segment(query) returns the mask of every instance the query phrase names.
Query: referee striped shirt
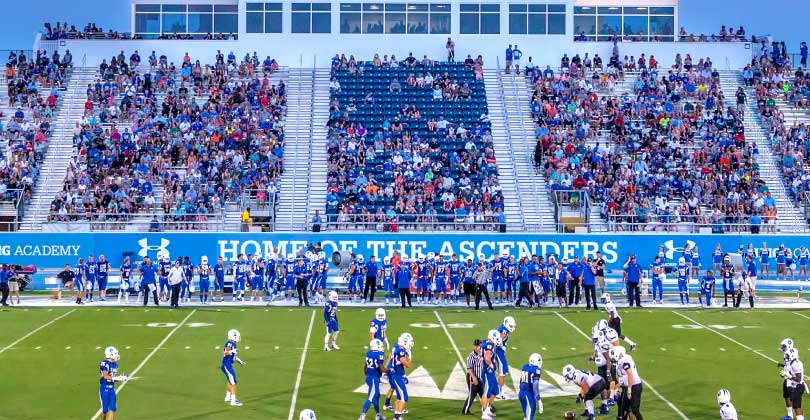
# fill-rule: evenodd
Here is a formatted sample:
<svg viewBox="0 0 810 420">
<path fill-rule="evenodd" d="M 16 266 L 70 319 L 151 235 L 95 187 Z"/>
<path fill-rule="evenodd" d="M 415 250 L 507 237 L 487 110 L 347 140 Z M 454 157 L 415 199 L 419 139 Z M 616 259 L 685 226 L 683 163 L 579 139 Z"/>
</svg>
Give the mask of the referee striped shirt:
<svg viewBox="0 0 810 420">
<path fill-rule="evenodd" d="M 468 370 L 472 370 L 475 374 L 478 379 L 481 379 L 483 366 L 484 361 L 482 356 L 478 355 L 474 350 L 468 356 L 466 360 L 466 366 Z"/>
</svg>

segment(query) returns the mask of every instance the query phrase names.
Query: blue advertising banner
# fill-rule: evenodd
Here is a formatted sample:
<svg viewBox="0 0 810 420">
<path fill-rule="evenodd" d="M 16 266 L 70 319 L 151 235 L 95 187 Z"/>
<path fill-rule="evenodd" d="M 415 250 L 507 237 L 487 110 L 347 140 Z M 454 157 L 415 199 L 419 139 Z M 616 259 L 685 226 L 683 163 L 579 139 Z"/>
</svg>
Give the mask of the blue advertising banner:
<svg viewBox="0 0 810 420">
<path fill-rule="evenodd" d="M 86 233 L 9 233 L 0 235 L 0 262 L 26 265 L 33 264 L 40 268 L 60 268 L 67 263 L 75 264 L 78 258 L 102 254 L 115 266 L 120 265 L 124 255 L 132 255 L 136 261 L 147 255 L 154 258 L 158 251 L 167 251 L 171 257 L 188 256 L 196 263 L 203 254 L 214 260 L 221 255 L 226 262 L 236 260 L 238 254 L 285 255 L 305 250 L 308 244 L 319 242 L 328 255 L 335 251 L 347 250 L 368 256 L 375 255 L 380 259 L 397 251 L 413 258 L 431 252 L 449 255 L 455 253 L 463 260 L 506 253 L 516 256 L 556 254 L 560 258 L 593 257 L 600 251 L 610 270 L 619 270 L 629 254 L 636 254 L 642 264 L 649 264 L 662 246 L 668 260 L 678 259 L 686 242 L 698 247 L 704 268 L 709 261 L 716 244 L 720 244 L 724 252 L 736 252 L 740 245 L 752 244 L 758 250 L 764 241 L 772 251 L 781 244 L 795 251 L 810 243 L 810 235 L 692 235 L 670 234 L 492 234 L 470 233 L 403 233 L 391 234 L 375 233 L 327 232 L 323 233 Z"/>
</svg>

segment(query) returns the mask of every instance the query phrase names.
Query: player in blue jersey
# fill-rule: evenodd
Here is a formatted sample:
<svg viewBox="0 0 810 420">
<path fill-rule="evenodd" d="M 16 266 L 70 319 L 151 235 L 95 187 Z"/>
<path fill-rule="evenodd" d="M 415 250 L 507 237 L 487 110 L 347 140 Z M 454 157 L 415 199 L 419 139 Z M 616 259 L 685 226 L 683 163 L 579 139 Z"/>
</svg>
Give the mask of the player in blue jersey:
<svg viewBox="0 0 810 420">
<path fill-rule="evenodd" d="M 324 300 L 324 294 L 326 290 L 327 286 L 327 282 L 329 267 L 329 262 L 324 251 L 319 251 L 318 258 L 319 276 L 316 287 L 316 303 L 322 303 Z"/>
<path fill-rule="evenodd" d="M 285 294 L 286 300 L 291 300 L 295 290 L 295 270 L 296 266 L 295 257 L 293 254 L 288 254 L 286 260 L 283 265 L 283 273 Z"/>
<path fill-rule="evenodd" d="M 314 296 L 315 285 L 315 281 L 319 275 L 317 271 L 318 269 L 318 254 L 313 252 L 309 251 L 305 253 L 305 257 L 304 264 L 306 272 L 305 280 L 306 284 L 305 291 L 309 296 Z"/>
<path fill-rule="evenodd" d="M 437 305 L 442 299 L 445 305 L 449 303 L 448 298 L 449 283 L 450 273 L 449 262 L 444 260 L 444 254 L 438 254 L 438 260 L 436 263 L 434 281 L 435 282 L 434 289 L 434 294 Z"/>
<path fill-rule="evenodd" d="M 500 345 L 495 347 L 495 352 L 497 379 L 500 391 L 501 391 L 497 397 L 497 399 L 504 400 L 508 398 L 503 393 L 506 376 L 509 374 L 508 363 L 506 353 L 510 334 L 514 332 L 516 328 L 516 322 L 514 318 L 510 316 L 504 318 L 502 325 L 498 326 L 496 329 L 500 335 Z"/>
<path fill-rule="evenodd" d="M 129 304 L 129 291 L 132 286 L 132 275 L 133 269 L 128 255 L 124 260 L 119 270 L 120 283 L 118 296 L 117 303 L 122 303 Z"/>
<path fill-rule="evenodd" d="M 503 268 L 504 259 L 495 254 L 493 257 L 490 273 L 490 277 L 492 281 L 493 299 L 497 298 L 499 303 L 503 303 L 505 296 L 505 289 L 504 266 Z"/>
<path fill-rule="evenodd" d="M 265 259 L 265 291 L 268 296 L 268 304 L 275 298 L 277 283 L 277 265 L 278 259 L 277 248 L 273 253 Z"/>
<path fill-rule="evenodd" d="M 653 303 L 663 303 L 663 284 L 664 268 L 662 263 L 660 257 L 656 255 L 652 264 L 650 268 L 651 269 L 652 285 L 652 293 Z"/>
<path fill-rule="evenodd" d="M 462 265 L 458 258 L 456 254 L 451 254 L 451 260 L 448 264 L 449 269 L 450 289 L 450 293 L 454 302 L 458 303 L 458 290 L 460 285 L 462 272 Z"/>
<path fill-rule="evenodd" d="M 76 275 L 74 280 L 76 289 L 76 304 L 83 304 L 83 300 L 85 296 L 86 290 L 86 264 L 83 258 L 79 258 L 78 262 L 75 267 Z"/>
<path fill-rule="evenodd" d="M 688 266 L 687 266 L 683 257 L 681 257 L 675 269 L 676 274 L 680 300 L 681 305 L 689 304 L 689 294 L 688 283 L 690 276 L 690 270 Z"/>
<path fill-rule="evenodd" d="M 538 305 L 547 303 L 548 291 L 543 285 L 542 279 L 544 276 L 543 272 L 544 268 L 537 255 L 532 255 L 531 261 L 528 264 L 528 269 L 529 279 L 531 283 L 531 288 L 534 295 L 534 300 Z"/>
<path fill-rule="evenodd" d="M 701 280 L 701 289 L 700 302 L 703 306 L 703 299 L 705 299 L 705 307 L 712 307 L 712 297 L 714 293 L 715 289 L 715 283 L 716 281 L 712 270 L 707 270 L 706 274 Z"/>
<path fill-rule="evenodd" d="M 336 343 L 339 332 L 339 328 L 337 315 L 338 301 L 338 293 L 330 290 L 328 298 L 324 305 L 323 315 L 326 329 L 326 334 L 324 338 L 324 351 L 339 350 L 340 348 Z"/>
<path fill-rule="evenodd" d="M 233 288 L 232 301 L 243 301 L 249 267 L 249 262 L 245 260 L 244 255 L 240 253 L 237 256 L 237 260 L 234 266 L 234 277 Z"/>
<path fill-rule="evenodd" d="M 540 393 L 539 383 L 542 373 L 542 359 L 539 354 L 534 353 L 530 355 L 528 363 L 522 368 L 518 395 L 524 416 L 524 420 L 534 420 L 535 415 L 542 414 L 544 410 Z"/>
<path fill-rule="evenodd" d="M 720 275 L 722 280 L 724 296 L 724 303 L 723 307 L 728 307 L 728 298 L 731 297 L 733 307 L 734 304 L 735 296 L 735 285 L 734 276 L 736 271 L 734 266 L 731 262 L 731 257 L 726 254 L 721 265 Z"/>
<path fill-rule="evenodd" d="M 766 280 L 769 280 L 770 274 L 770 262 L 771 250 L 767 246 L 766 242 L 762 242 L 762 246 L 759 250 L 760 265 L 759 270 L 761 273 L 761 277 Z"/>
<path fill-rule="evenodd" d="M 208 256 L 202 256 L 200 264 L 197 268 L 197 272 L 199 276 L 199 293 L 200 303 L 204 304 L 208 304 L 208 297 L 210 289 L 210 278 L 212 270 L 208 263 Z"/>
<path fill-rule="evenodd" d="M 786 265 L 787 251 L 785 248 L 784 244 L 781 244 L 775 253 L 776 265 L 776 279 L 779 280 L 782 275 L 782 280 L 786 280 L 786 272 L 785 267 Z"/>
<path fill-rule="evenodd" d="M 366 420 L 366 414 L 373 404 L 376 413 L 375 420 L 384 420 L 379 406 L 380 390 L 380 382 L 383 373 L 387 371 L 385 364 L 384 343 L 378 339 L 372 339 L 369 345 L 369 349 L 366 353 L 365 357 L 364 366 L 365 381 L 368 388 L 367 397 L 363 404 L 359 420 Z"/>
<path fill-rule="evenodd" d="M 430 267 L 424 255 L 420 255 L 417 260 L 416 264 L 416 274 L 417 282 L 416 280 L 417 302 L 424 303 L 430 293 L 429 286 Z"/>
<path fill-rule="evenodd" d="M 715 245 L 715 249 L 712 253 L 712 271 L 720 273 L 720 267 L 722 263 L 723 257 L 723 251 L 719 243 Z"/>
<path fill-rule="evenodd" d="M 493 418 L 492 404 L 500 392 L 496 375 L 497 368 L 496 349 L 501 346 L 501 333 L 496 330 L 490 330 L 487 335 L 487 339 L 483 341 L 481 349 L 484 361 L 482 373 L 482 393 L 481 397 L 482 413 L 482 419 Z"/>
<path fill-rule="evenodd" d="M 360 266 L 357 255 L 351 252 L 350 257 L 349 265 L 345 277 L 348 284 L 347 288 L 347 292 L 349 300 L 353 302 L 355 298 L 356 293 L 358 292 L 357 283 L 361 266 Z"/>
<path fill-rule="evenodd" d="M 98 285 L 98 296 L 100 301 L 106 301 L 106 292 L 109 275 L 111 270 L 111 266 L 103 254 L 99 254 L 99 260 L 97 266 L 96 272 Z"/>
<path fill-rule="evenodd" d="M 243 366 L 247 364 L 237 356 L 237 345 L 241 340 L 241 336 L 238 330 L 232 329 L 228 331 L 227 340 L 223 347 L 223 356 L 221 364 L 221 370 L 225 376 L 227 383 L 225 402 L 229 402 L 231 406 L 240 406 L 243 404 L 236 399 L 237 384 L 237 380 L 233 364 L 235 362 Z"/>
<path fill-rule="evenodd" d="M 98 267 L 97 263 L 94 259 L 94 255 L 89 255 L 88 260 L 85 266 L 85 285 L 86 291 L 85 296 L 88 301 L 93 302 L 93 295 L 97 278 L 97 271 Z"/>
<path fill-rule="evenodd" d="M 194 289 L 193 285 L 193 281 L 195 270 L 193 265 L 190 260 L 188 256 L 185 256 L 181 265 L 184 275 L 184 279 L 181 283 L 181 291 L 180 296 L 183 301 L 187 303 L 191 300 L 193 291 Z"/>
<path fill-rule="evenodd" d="M 370 335 L 371 340 L 377 339 L 385 343 L 385 347 L 386 349 L 390 348 L 390 344 L 388 340 L 387 333 L 387 317 L 385 309 L 381 308 L 377 308 L 375 312 L 375 318 L 370 321 Z"/>
<path fill-rule="evenodd" d="M 389 304 L 391 298 L 395 298 L 394 272 L 394 268 L 390 257 L 387 256 L 383 258 L 383 285 L 385 292 L 385 303 Z"/>
<path fill-rule="evenodd" d="M 99 364 L 100 376 L 99 397 L 101 404 L 101 420 L 113 420 L 117 407 L 117 396 L 114 387 L 114 382 L 123 382 L 128 380 L 127 375 L 118 375 L 118 364 L 120 357 L 118 350 L 111 346 L 106 348 L 104 353 L 105 357 Z"/>
<path fill-rule="evenodd" d="M 252 268 L 250 272 L 251 275 L 250 284 L 251 293 L 250 302 L 257 301 L 261 302 L 263 299 L 263 294 L 265 290 L 265 272 L 264 274 L 265 266 L 264 260 L 258 255 L 255 255 L 252 261 Z"/>
<path fill-rule="evenodd" d="M 517 283 L 518 275 L 518 266 L 515 260 L 515 256 L 509 256 L 508 260 L 505 264 L 505 284 L 507 300 L 509 302 L 514 301 L 515 289 Z"/>
<path fill-rule="evenodd" d="M 159 252 L 157 256 L 157 264 L 159 291 L 160 299 L 163 301 L 168 301 L 170 297 L 170 290 L 168 278 L 168 275 L 172 265 L 170 260 L 170 256 L 168 252 Z"/>
<path fill-rule="evenodd" d="M 214 302 L 219 294 L 219 301 L 224 301 L 224 291 L 225 269 L 225 265 L 222 257 L 221 256 L 217 258 L 217 262 L 212 269 L 214 277 Z"/>
<path fill-rule="evenodd" d="M 396 401 L 394 407 L 394 420 L 400 420 L 405 412 L 405 405 L 408 400 L 406 369 L 411 367 L 411 351 L 414 343 L 413 338 L 410 333 L 405 332 L 399 338 L 397 343 L 392 348 L 388 364 L 388 368 L 390 372 L 389 377 L 390 386 L 395 390 L 396 396 Z"/>
</svg>

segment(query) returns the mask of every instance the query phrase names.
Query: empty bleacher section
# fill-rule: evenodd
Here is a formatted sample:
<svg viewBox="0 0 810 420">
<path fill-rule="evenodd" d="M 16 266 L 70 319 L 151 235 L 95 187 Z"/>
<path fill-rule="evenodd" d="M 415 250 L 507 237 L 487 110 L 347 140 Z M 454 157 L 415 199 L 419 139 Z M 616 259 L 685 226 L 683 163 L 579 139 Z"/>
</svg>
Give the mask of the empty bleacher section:
<svg viewBox="0 0 810 420">
<path fill-rule="evenodd" d="M 495 230 L 505 226 L 503 195 L 499 181 L 481 66 L 482 62 L 445 63 L 411 57 L 399 62 L 394 57 L 364 62 L 342 56 L 333 61 L 329 130 L 327 142 L 328 166 L 326 209 L 329 228 L 397 231 L 403 229 L 456 229 Z"/>
</svg>

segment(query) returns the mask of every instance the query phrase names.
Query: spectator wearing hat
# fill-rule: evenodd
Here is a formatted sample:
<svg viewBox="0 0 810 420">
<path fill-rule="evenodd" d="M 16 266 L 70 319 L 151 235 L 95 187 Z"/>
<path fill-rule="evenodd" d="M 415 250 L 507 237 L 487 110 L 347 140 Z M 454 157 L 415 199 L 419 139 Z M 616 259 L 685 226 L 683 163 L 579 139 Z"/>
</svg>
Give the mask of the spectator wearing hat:
<svg viewBox="0 0 810 420">
<path fill-rule="evenodd" d="M 481 397 L 483 393 L 481 385 L 481 377 L 483 365 L 483 358 L 481 348 L 481 339 L 474 339 L 474 350 L 469 354 L 466 360 L 466 376 L 468 391 L 468 395 L 466 399 L 462 410 L 462 414 L 467 415 L 473 414 L 470 409 L 475 401 L 476 396 Z"/>
<path fill-rule="evenodd" d="M 588 257 L 586 261 L 584 257 L 583 259 L 585 261 L 582 279 L 582 284 L 584 291 L 586 303 L 586 310 L 590 310 L 592 301 L 594 310 L 598 310 L 596 295 L 596 274 L 597 270 L 596 263 L 592 257 Z"/>
<path fill-rule="evenodd" d="M 580 303 L 581 295 L 580 289 L 582 285 L 582 278 L 585 268 L 584 264 L 579 261 L 579 257 L 573 256 L 574 261 L 570 264 L 568 264 L 567 269 L 571 277 L 568 283 L 568 301 L 569 305 L 577 305 Z"/>
<path fill-rule="evenodd" d="M 626 284 L 627 289 L 628 303 L 631 308 L 634 304 L 641 308 L 640 299 L 640 284 L 642 281 L 642 271 L 641 267 L 637 262 L 635 255 L 630 255 L 623 266 L 626 277 L 627 285 Z"/>
</svg>

